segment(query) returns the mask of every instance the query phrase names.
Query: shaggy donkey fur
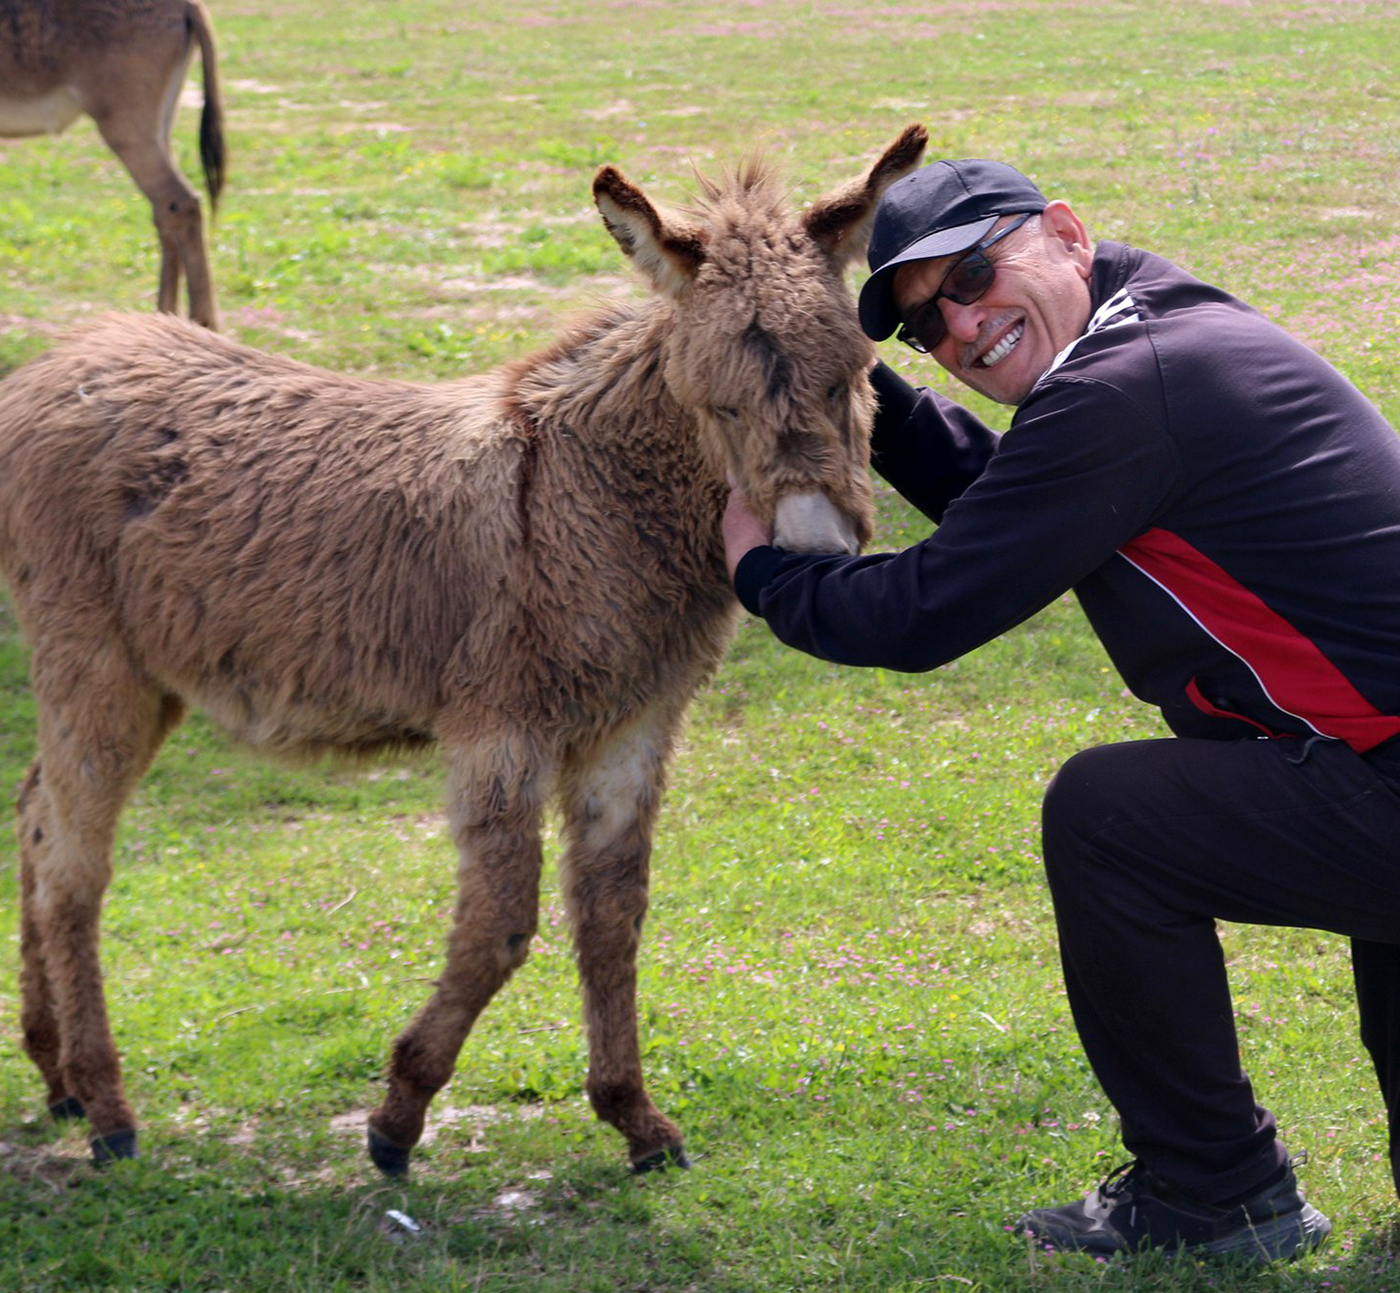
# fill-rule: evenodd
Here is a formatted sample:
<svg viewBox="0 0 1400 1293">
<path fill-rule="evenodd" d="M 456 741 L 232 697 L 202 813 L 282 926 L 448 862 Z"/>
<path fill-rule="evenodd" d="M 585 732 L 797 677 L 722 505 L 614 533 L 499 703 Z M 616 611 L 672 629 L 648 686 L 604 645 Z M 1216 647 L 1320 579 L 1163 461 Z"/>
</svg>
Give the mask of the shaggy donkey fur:
<svg viewBox="0 0 1400 1293">
<path fill-rule="evenodd" d="M 0 138 L 62 132 L 80 113 L 87 113 L 151 204 L 162 252 L 158 308 L 171 314 L 177 311 L 180 274 L 186 275 L 191 319 L 212 329 L 219 326 L 197 196 L 173 164 L 170 147 L 173 118 L 195 44 L 201 51 L 205 99 L 200 128 L 200 151 L 211 207 L 216 206 L 224 178 L 225 154 L 214 42 L 209 16 L 200 0 L 0 0 Z"/>
<path fill-rule="evenodd" d="M 926 132 L 910 126 L 864 178 L 793 217 L 769 171 L 757 162 L 706 190 L 702 210 L 667 221 L 614 169 L 599 172 L 593 190 L 607 225 L 656 290 L 647 301 L 595 317 L 541 353 L 486 375 L 430 386 L 343 377 L 252 350 L 174 319 L 125 315 L 99 322 L 0 383 L 0 563 L 31 646 L 40 753 L 20 792 L 23 1036 L 57 1114 L 87 1114 L 98 1160 L 135 1153 L 135 1128 L 104 1006 L 97 927 L 119 809 L 186 705 L 201 706 L 237 739 L 283 756 L 368 752 L 438 741 L 447 755 L 449 826 L 459 852 L 459 895 L 439 986 L 392 1048 L 387 1097 L 370 1119 L 370 1154 L 385 1172 L 401 1173 L 475 1018 L 525 957 L 537 924 L 541 815 L 551 798 L 563 816 L 564 876 L 591 1049 L 587 1088 L 594 1110 L 623 1134 L 635 1167 L 684 1160 L 681 1133 L 643 1089 L 635 1005 L 635 963 L 647 898 L 651 833 L 674 736 L 696 687 L 718 664 L 736 616 L 718 529 L 730 473 L 790 547 L 853 549 L 869 535 L 870 346 L 858 325 L 842 272 L 861 253 L 879 194 L 920 160 Z"/>
</svg>

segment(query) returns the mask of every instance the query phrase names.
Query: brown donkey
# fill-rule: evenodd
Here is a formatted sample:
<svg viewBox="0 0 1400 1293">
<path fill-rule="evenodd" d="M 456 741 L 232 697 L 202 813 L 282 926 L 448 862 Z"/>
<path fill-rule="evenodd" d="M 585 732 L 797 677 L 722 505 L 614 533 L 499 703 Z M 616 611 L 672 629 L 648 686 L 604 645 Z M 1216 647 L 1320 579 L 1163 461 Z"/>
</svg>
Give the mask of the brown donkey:
<svg viewBox="0 0 1400 1293">
<path fill-rule="evenodd" d="M 204 103 L 200 129 L 200 152 L 212 209 L 223 185 L 225 156 L 214 44 L 210 21 L 201 0 L 0 0 L 0 138 L 62 132 L 80 113 L 88 113 L 151 204 L 162 251 L 158 309 L 176 313 L 181 271 L 187 279 L 190 318 L 212 329 L 219 326 L 197 196 L 173 164 L 170 148 L 173 117 L 195 44 L 200 47 L 204 81 Z"/>
<path fill-rule="evenodd" d="M 97 927 L 119 809 L 186 705 L 204 707 L 234 738 L 287 757 L 441 743 L 448 767 L 448 822 L 459 852 L 458 891 L 445 968 L 433 994 L 392 1048 L 386 1099 L 370 1120 L 369 1151 L 382 1171 L 400 1174 L 477 1015 L 525 958 L 537 924 L 542 812 L 552 799 L 563 817 L 562 881 L 573 930 L 590 1050 L 586 1089 L 595 1112 L 622 1132 L 637 1169 L 684 1160 L 680 1129 L 654 1106 L 643 1085 L 636 1019 L 635 964 L 647 899 L 650 841 L 673 739 L 696 686 L 717 666 L 737 616 L 718 531 L 730 473 L 790 548 L 851 551 L 870 535 L 868 343 L 857 322 L 842 272 L 862 251 L 879 194 L 918 162 L 927 135 L 910 126 L 865 176 L 795 216 L 761 162 L 704 189 L 699 210 L 667 219 L 614 168 L 600 170 L 592 187 L 607 227 L 655 289 L 648 300 L 593 317 L 541 352 L 488 374 L 430 386 L 340 376 L 246 348 L 172 318 L 134 315 L 104 319 L 0 382 L 0 563 L 31 646 L 39 755 L 20 792 L 23 1037 L 57 1115 L 87 1114 L 96 1159 L 134 1155 L 136 1134 L 103 1001 Z"/>
</svg>

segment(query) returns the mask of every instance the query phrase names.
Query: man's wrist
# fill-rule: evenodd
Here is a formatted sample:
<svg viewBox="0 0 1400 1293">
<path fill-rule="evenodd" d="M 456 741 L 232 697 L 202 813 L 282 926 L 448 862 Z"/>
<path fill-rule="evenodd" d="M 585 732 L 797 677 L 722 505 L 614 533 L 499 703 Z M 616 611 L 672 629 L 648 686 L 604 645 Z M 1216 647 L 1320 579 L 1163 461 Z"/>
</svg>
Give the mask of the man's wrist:
<svg viewBox="0 0 1400 1293">
<path fill-rule="evenodd" d="M 741 602 L 753 615 L 760 615 L 759 598 L 763 589 L 775 573 L 783 558 L 783 551 L 770 545 L 760 545 L 749 549 L 739 560 L 734 571 L 734 588 Z"/>
</svg>

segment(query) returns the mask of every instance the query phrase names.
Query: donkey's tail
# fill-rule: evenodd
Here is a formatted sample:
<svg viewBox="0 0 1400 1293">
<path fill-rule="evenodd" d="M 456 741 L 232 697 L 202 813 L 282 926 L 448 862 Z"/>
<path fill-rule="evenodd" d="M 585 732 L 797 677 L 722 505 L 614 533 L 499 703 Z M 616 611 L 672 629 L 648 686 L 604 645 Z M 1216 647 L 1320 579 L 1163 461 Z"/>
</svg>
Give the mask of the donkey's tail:
<svg viewBox="0 0 1400 1293">
<path fill-rule="evenodd" d="M 212 208 L 216 208 L 225 179 L 226 151 L 223 130 L 223 109 L 217 74 L 217 60 L 212 25 L 202 0 L 188 0 L 187 25 L 200 46 L 203 75 L 204 101 L 200 124 L 200 155 Z"/>
</svg>

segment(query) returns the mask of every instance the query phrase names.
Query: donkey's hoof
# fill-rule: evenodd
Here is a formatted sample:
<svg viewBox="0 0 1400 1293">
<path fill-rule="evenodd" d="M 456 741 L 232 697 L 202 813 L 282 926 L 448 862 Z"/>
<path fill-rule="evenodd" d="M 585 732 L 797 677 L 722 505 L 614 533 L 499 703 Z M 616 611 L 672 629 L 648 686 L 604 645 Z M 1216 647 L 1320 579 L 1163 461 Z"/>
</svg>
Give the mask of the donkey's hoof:
<svg viewBox="0 0 1400 1293">
<path fill-rule="evenodd" d="M 398 1146 L 381 1135 L 371 1126 L 367 1132 L 367 1146 L 370 1157 L 378 1169 L 385 1175 L 391 1177 L 404 1177 L 408 1174 L 411 1149 Z"/>
<path fill-rule="evenodd" d="M 81 1119 L 85 1116 L 85 1111 L 81 1101 L 75 1096 L 66 1096 L 58 1100 L 51 1102 L 48 1107 L 51 1117 L 57 1121 L 65 1121 Z"/>
<path fill-rule="evenodd" d="M 90 1141 L 93 1161 L 97 1166 L 101 1167 L 120 1159 L 133 1159 L 138 1157 L 137 1132 L 130 1128 L 113 1131 L 102 1136 L 93 1136 Z"/>
<path fill-rule="evenodd" d="M 647 1156 L 632 1161 L 632 1169 L 635 1174 L 640 1175 L 674 1166 L 680 1169 L 689 1169 L 691 1164 L 680 1144 L 672 1146 L 667 1146 Z"/>
</svg>

